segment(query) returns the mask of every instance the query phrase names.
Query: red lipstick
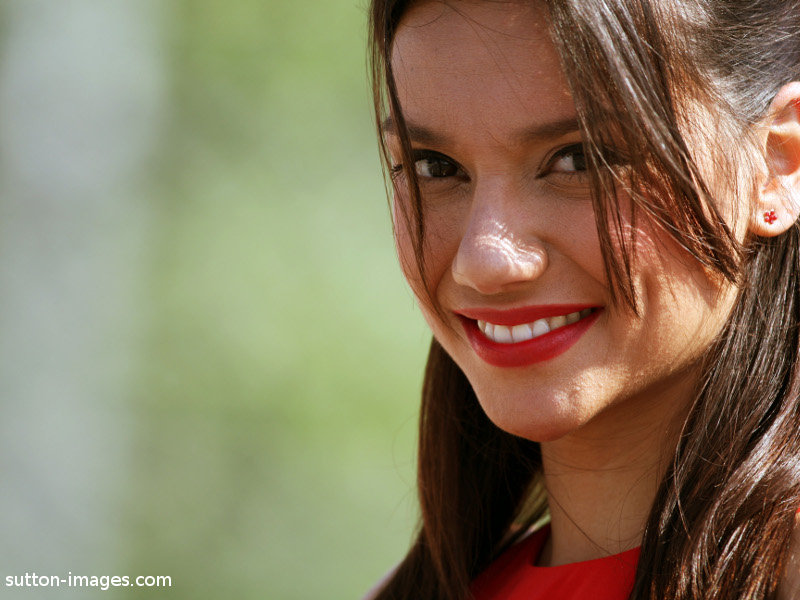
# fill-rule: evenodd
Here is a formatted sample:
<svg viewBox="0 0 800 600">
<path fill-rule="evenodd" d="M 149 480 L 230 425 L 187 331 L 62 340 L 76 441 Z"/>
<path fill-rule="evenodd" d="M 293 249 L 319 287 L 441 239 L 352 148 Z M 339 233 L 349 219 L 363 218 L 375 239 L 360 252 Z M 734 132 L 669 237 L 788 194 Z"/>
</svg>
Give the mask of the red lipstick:
<svg viewBox="0 0 800 600">
<path fill-rule="evenodd" d="M 456 313 L 465 329 L 469 342 L 478 356 L 491 365 L 502 367 L 516 367 L 525 366 L 549 360 L 565 352 L 579 340 L 597 320 L 603 309 L 598 305 L 576 304 L 553 304 L 525 307 L 507 310 L 489 309 L 469 309 L 461 310 Z M 488 338 L 478 327 L 477 320 L 510 327 L 524 324 L 547 318 L 566 315 L 591 309 L 590 313 L 572 324 L 564 325 L 544 334 L 529 340 L 513 343 L 499 343 Z"/>
</svg>

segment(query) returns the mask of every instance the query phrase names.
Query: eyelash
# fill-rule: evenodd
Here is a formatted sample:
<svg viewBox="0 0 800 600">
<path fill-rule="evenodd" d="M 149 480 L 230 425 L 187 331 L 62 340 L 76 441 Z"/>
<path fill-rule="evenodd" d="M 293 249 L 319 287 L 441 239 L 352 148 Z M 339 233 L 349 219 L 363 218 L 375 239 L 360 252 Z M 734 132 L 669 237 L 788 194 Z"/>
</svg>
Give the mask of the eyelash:
<svg viewBox="0 0 800 600">
<path fill-rule="evenodd" d="M 412 153 L 413 164 L 416 165 L 422 161 L 426 160 L 435 161 L 448 164 L 455 168 L 460 173 L 464 172 L 457 163 L 445 155 L 431 150 L 414 150 Z M 400 163 L 392 165 L 391 170 L 393 176 L 399 175 L 403 171 L 404 165 Z M 437 177 L 429 176 L 419 173 L 419 169 L 417 169 L 417 176 L 421 178 L 442 179 L 457 176 L 457 174 Z"/>
<path fill-rule="evenodd" d="M 463 175 L 463 169 L 454 161 L 445 155 L 435 151 L 427 150 L 415 150 L 412 157 L 414 166 L 424 160 L 435 161 L 439 163 L 447 163 L 458 171 L 451 175 L 432 176 L 421 174 L 417 168 L 417 176 L 426 179 L 446 179 Z M 543 177 L 553 173 L 552 168 L 559 160 L 578 155 L 584 156 L 583 144 L 578 143 L 562 147 L 551 155 L 547 161 L 544 169 L 537 177 Z M 554 171 L 562 177 L 569 177 L 582 176 L 586 169 L 584 157 L 582 168 L 571 171 Z M 391 165 L 391 177 L 399 176 L 405 167 L 402 163 Z"/>
</svg>

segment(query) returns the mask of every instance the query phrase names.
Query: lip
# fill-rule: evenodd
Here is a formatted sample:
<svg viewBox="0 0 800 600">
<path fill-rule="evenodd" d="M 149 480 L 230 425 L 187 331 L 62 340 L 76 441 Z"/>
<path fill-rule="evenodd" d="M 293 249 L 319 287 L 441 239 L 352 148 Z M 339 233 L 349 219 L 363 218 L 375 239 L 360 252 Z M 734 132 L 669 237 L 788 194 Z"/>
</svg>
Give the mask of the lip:
<svg viewBox="0 0 800 600">
<path fill-rule="evenodd" d="M 503 310 L 487 308 L 460 310 L 456 313 L 464 328 L 471 346 L 478 356 L 490 365 L 502 367 L 520 367 L 546 361 L 556 357 L 565 352 L 575 344 L 597 320 L 603 311 L 603 307 L 590 304 L 553 304 L 524 307 L 515 309 Z M 521 342 L 508 344 L 495 342 L 486 337 L 477 326 L 477 319 L 500 325 L 511 326 L 529 323 L 539 319 L 562 315 L 586 309 L 593 309 L 592 313 L 574 323 L 567 325 L 535 338 Z"/>
</svg>

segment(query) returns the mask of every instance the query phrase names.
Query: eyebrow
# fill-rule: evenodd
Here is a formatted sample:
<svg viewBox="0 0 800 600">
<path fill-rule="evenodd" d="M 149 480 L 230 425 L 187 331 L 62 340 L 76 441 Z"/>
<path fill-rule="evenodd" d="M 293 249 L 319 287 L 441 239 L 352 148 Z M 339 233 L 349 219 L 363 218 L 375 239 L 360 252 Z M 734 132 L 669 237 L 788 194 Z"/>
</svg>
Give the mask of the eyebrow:
<svg viewBox="0 0 800 600">
<path fill-rule="evenodd" d="M 520 143 L 557 138 L 570 133 L 580 131 L 579 123 L 575 117 L 568 117 L 541 123 L 537 123 L 514 132 L 511 137 Z M 450 141 L 449 136 L 427 127 L 406 121 L 406 127 L 411 139 L 420 143 L 435 145 L 440 144 L 445 144 Z M 397 135 L 397 125 L 390 115 L 381 123 L 381 130 L 384 134 Z"/>
</svg>

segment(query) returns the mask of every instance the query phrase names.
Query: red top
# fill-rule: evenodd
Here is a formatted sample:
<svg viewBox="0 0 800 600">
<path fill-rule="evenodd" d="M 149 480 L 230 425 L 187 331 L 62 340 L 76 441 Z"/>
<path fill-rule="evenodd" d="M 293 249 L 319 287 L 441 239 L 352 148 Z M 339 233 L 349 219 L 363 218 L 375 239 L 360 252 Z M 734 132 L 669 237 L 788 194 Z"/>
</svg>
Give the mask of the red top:
<svg viewBox="0 0 800 600">
<path fill-rule="evenodd" d="M 632 591 L 636 567 L 639 556 L 639 547 L 619 554 L 587 561 L 552 567 L 534 566 L 549 535 L 549 526 L 545 526 L 509 548 L 473 581 L 472 589 L 475 600 L 584 600 L 588 598 L 595 600 L 626 600 Z"/>
</svg>

